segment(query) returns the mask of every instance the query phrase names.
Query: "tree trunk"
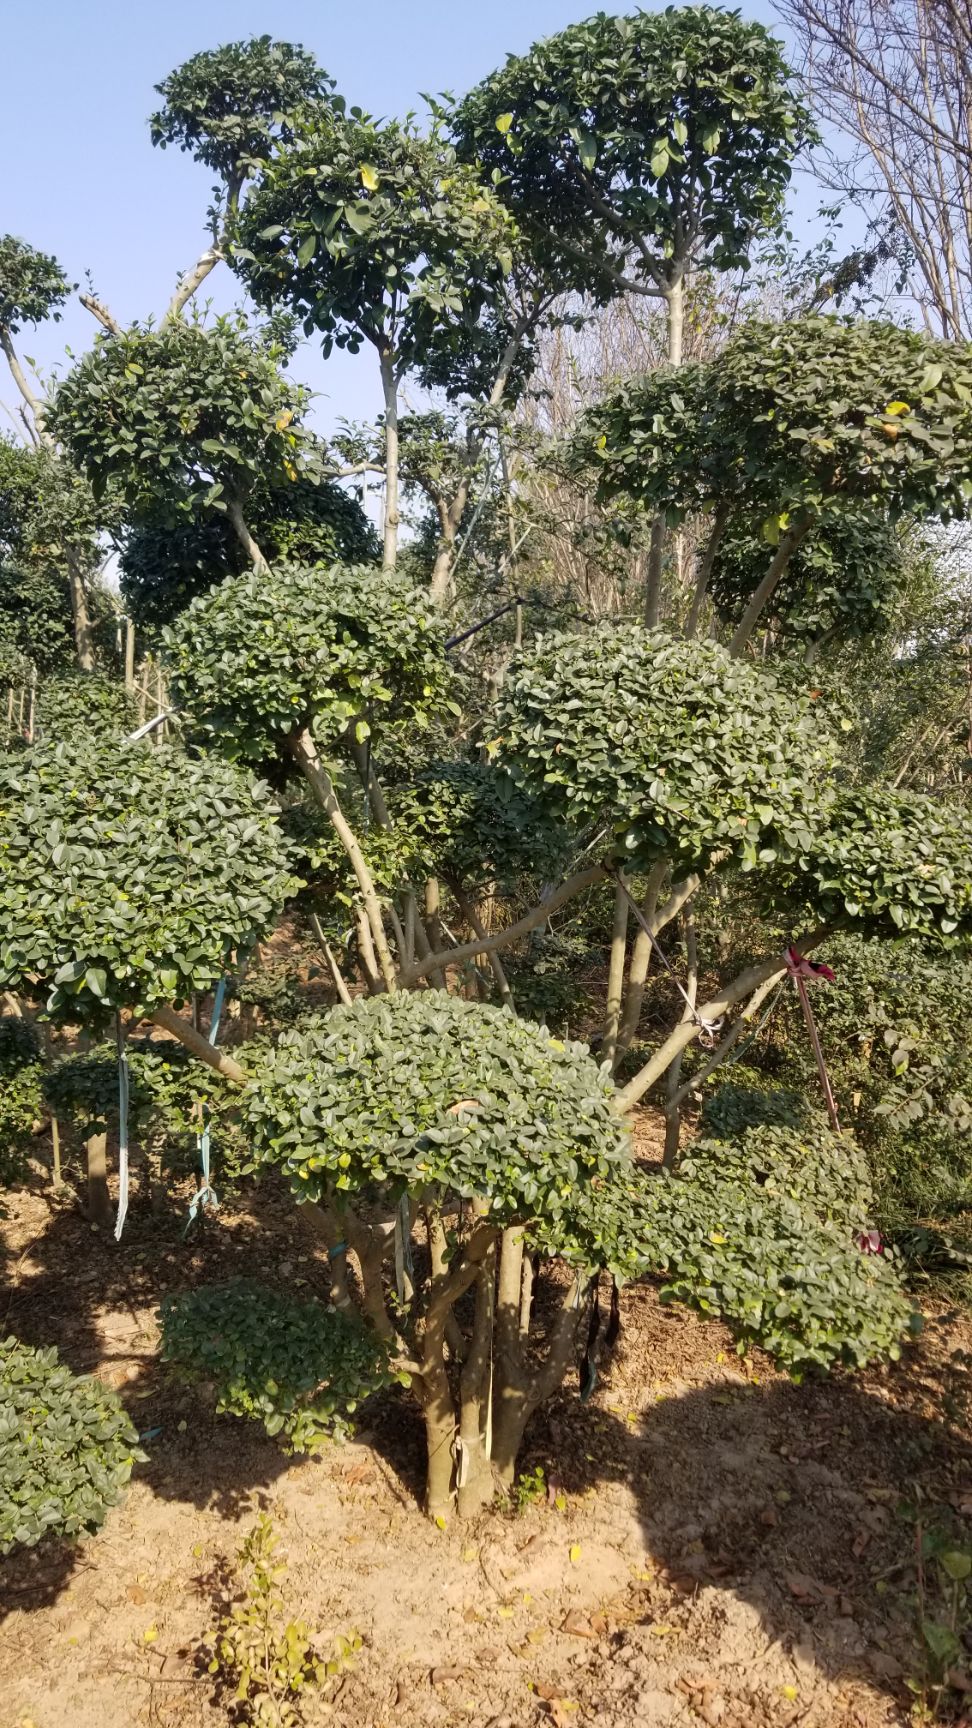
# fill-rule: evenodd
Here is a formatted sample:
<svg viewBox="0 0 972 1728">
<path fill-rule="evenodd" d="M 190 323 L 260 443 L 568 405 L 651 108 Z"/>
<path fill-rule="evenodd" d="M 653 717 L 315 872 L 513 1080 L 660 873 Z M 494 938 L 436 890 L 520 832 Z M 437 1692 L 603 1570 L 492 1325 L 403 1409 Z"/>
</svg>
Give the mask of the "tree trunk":
<svg viewBox="0 0 972 1728">
<path fill-rule="evenodd" d="M 394 571 L 397 563 L 399 520 L 399 455 L 398 384 L 392 351 L 384 347 L 379 355 L 384 402 L 385 432 L 385 498 L 383 563 L 385 570 Z"/>
<path fill-rule="evenodd" d="M 672 1168 L 678 1153 L 680 1130 L 679 1086 L 684 1053 L 681 1049 L 674 1058 L 666 1076 L 666 1126 L 663 1164 L 666 1169 Z M 687 970 L 686 991 L 689 1001 L 683 1009 L 682 1022 L 691 1020 L 697 997 L 698 983 L 698 962 L 697 937 L 694 910 L 690 901 L 685 910 L 685 943 Z"/>
<path fill-rule="evenodd" d="M 775 592 L 793 555 L 810 531 L 811 523 L 805 519 L 796 523 L 783 534 L 766 574 L 760 582 L 729 644 L 729 653 L 736 657 L 742 654 L 750 640 L 763 610 Z"/>
<path fill-rule="evenodd" d="M 107 1228 L 111 1225 L 112 1211 L 107 1179 L 107 1134 L 101 1133 L 90 1136 L 86 1143 L 88 1215 L 92 1222 L 103 1228 Z"/>
<path fill-rule="evenodd" d="M 374 883 L 357 839 L 341 811 L 331 780 L 319 758 L 313 738 L 309 730 L 305 728 L 290 740 L 291 751 L 309 783 L 314 797 L 330 821 L 348 856 L 365 906 L 383 980 L 388 993 L 394 993 L 396 986 L 396 972 L 384 928 L 381 909 Z"/>
<path fill-rule="evenodd" d="M 487 1445 L 487 1436 L 491 1421 L 489 1406 L 491 1400 L 496 1268 L 496 1245 L 493 1241 L 485 1255 L 477 1284 L 474 1325 L 471 1343 L 461 1370 L 457 1508 L 460 1516 L 472 1516 L 482 1510 L 493 1498 L 494 1489 Z"/>
<path fill-rule="evenodd" d="M 240 501 L 234 498 L 228 498 L 226 515 L 241 545 L 254 570 L 265 574 L 269 569 L 269 565 L 260 547 L 253 537 L 246 523 Z"/>
<path fill-rule="evenodd" d="M 619 882 L 615 890 L 614 918 L 609 967 L 606 1010 L 602 1036 L 601 1060 L 610 1063 L 613 1072 L 616 1057 L 624 981 L 629 915 L 628 900 Z"/>
<path fill-rule="evenodd" d="M 74 551 L 66 548 L 65 555 L 73 620 L 76 653 L 79 666 L 84 672 L 93 672 L 95 668 L 93 637 L 82 571 Z"/>
<path fill-rule="evenodd" d="M 686 1022 L 680 1022 L 647 1063 L 617 1094 L 617 1108 L 623 1113 L 633 1108 L 666 1070 L 676 1055 L 693 1041 L 700 1029 L 696 1018 Z M 747 969 L 724 987 L 699 1010 L 699 1018 L 715 1022 L 765 982 L 786 976 L 786 965 L 784 956 L 776 955 Z M 824 926 L 798 937 L 795 944 L 801 954 L 808 954 L 831 932 Z"/>
<path fill-rule="evenodd" d="M 149 1017 L 154 1023 L 178 1039 L 193 1055 L 219 1073 L 232 1084 L 243 1087 L 247 1078 L 245 1071 L 233 1058 L 213 1044 L 187 1021 L 180 1016 L 169 1006 L 161 1006 Z"/>
<path fill-rule="evenodd" d="M 727 500 L 717 506 L 704 550 L 698 564 L 694 593 L 683 631 L 686 639 L 695 638 L 715 559 L 730 513 L 730 505 Z"/>
</svg>

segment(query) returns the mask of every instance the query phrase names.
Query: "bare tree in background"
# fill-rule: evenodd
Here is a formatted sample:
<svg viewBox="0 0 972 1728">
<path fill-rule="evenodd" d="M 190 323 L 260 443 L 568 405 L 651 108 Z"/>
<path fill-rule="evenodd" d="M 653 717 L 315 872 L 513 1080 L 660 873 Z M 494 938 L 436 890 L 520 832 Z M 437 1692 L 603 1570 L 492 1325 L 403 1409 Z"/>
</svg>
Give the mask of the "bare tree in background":
<svg viewBox="0 0 972 1728">
<path fill-rule="evenodd" d="M 802 53 L 809 98 L 815 111 L 852 142 L 852 154 L 842 161 L 834 150 L 822 174 L 835 189 L 858 198 L 875 194 L 909 248 L 913 261 L 911 287 L 929 330 L 957 340 L 972 336 L 972 5 L 969 0 L 778 0 L 778 11 L 791 27 Z"/>
</svg>

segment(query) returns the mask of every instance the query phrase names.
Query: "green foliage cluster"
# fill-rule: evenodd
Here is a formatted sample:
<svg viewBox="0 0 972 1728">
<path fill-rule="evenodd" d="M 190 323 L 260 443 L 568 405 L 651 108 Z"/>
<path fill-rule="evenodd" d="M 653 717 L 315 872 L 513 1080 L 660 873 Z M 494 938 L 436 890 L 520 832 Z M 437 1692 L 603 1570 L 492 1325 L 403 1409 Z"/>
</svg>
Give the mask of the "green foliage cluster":
<svg viewBox="0 0 972 1728">
<path fill-rule="evenodd" d="M 826 1370 L 841 1362 L 857 1367 L 884 1356 L 896 1357 L 913 1320 L 893 1264 L 886 1256 L 860 1253 L 851 1236 L 851 1221 L 819 1222 L 807 1205 L 782 1192 L 770 1195 L 753 1176 L 763 1162 L 741 1158 L 734 1173 L 722 1175 L 717 1154 L 700 1171 L 645 1177 L 615 1202 L 612 1233 L 622 1246 L 616 1256 L 621 1268 L 661 1279 L 664 1299 L 684 1301 L 704 1313 L 722 1317 L 739 1335 L 741 1349 L 756 1343 L 797 1377 L 811 1370 Z"/>
<path fill-rule="evenodd" d="M 721 1141 L 731 1141 L 741 1138 L 748 1129 L 765 1125 L 800 1130 L 810 1125 L 812 1110 L 801 1092 L 769 1087 L 764 1089 L 727 1080 L 704 1103 L 701 1115 L 701 1128 L 703 1137 Z"/>
<path fill-rule="evenodd" d="M 679 1173 L 689 1178 L 725 1180 L 759 1188 L 768 1197 L 792 1200 L 799 1209 L 822 1221 L 832 1221 L 847 1230 L 865 1226 L 873 1198 L 867 1158 L 850 1135 L 838 1135 L 822 1122 L 813 1120 L 801 1128 L 779 1123 L 759 1122 L 728 1138 L 704 1138 L 693 1142 L 679 1160 Z"/>
<path fill-rule="evenodd" d="M 293 142 L 280 146 L 246 201 L 233 251 L 234 263 L 259 306 L 271 307 L 282 301 L 303 318 L 306 334 L 321 331 L 325 356 L 335 344 L 356 353 L 364 341 L 396 356 L 396 365 L 424 358 L 446 339 L 447 328 L 475 317 L 492 279 L 510 268 L 514 231 L 508 217 L 475 170 L 460 163 L 435 130 L 424 138 L 411 120 L 380 122 L 338 101 L 306 111 Z"/>
<path fill-rule="evenodd" d="M 538 243 L 551 250 L 573 286 L 607 294 L 622 265 L 643 279 L 658 280 L 670 259 L 704 255 L 720 271 L 744 263 L 755 234 L 778 226 L 793 158 L 810 131 L 807 112 L 796 95 L 779 45 L 762 26 L 712 7 L 698 5 L 616 18 L 602 12 L 538 43 L 523 56 L 514 56 L 460 102 L 451 119 L 461 154 L 494 176 L 500 195 Z"/>
<path fill-rule="evenodd" d="M 814 1008 L 831 1077 L 841 1109 L 868 1155 L 880 1214 L 893 1222 L 918 1216 L 937 1218 L 972 1207 L 972 1043 L 968 1007 L 972 985 L 972 963 L 960 953 L 934 954 L 912 941 L 893 948 L 846 937 L 828 946 L 828 956 L 838 975 L 837 987 L 815 995 Z M 774 1022 L 771 1058 L 790 1082 L 807 1087 L 812 1083 L 812 1063 L 796 1004 L 788 1001 Z"/>
<path fill-rule="evenodd" d="M 209 594 L 199 596 L 163 638 L 172 673 L 173 699 L 184 715 L 187 728 L 232 758 L 259 763 L 284 751 L 290 737 L 309 727 L 320 750 L 331 752 L 351 730 L 360 744 L 373 732 L 388 737 L 406 726 L 423 728 L 445 700 L 449 675 L 443 652 L 443 622 L 427 597 L 404 578 L 368 567 L 319 569 L 280 566 L 271 572 L 229 578 Z"/>
<path fill-rule="evenodd" d="M 827 822 L 820 825 L 793 867 L 781 865 L 780 880 L 790 907 L 802 896 L 820 923 L 851 925 L 874 937 L 892 940 L 900 936 L 914 935 L 938 946 L 957 947 L 972 939 L 972 815 L 960 804 L 883 787 L 842 793 Z"/>
<path fill-rule="evenodd" d="M 972 485 L 967 478 L 972 457 L 972 358 L 966 348 L 881 322 L 818 316 L 778 324 L 751 322 L 711 361 L 658 372 L 626 384 L 584 416 L 571 446 L 577 466 L 597 468 L 599 496 L 632 495 L 675 518 L 722 501 L 752 516 L 757 509 L 776 520 L 809 519 L 844 508 L 935 514 L 945 520 L 966 515 Z"/>
<path fill-rule="evenodd" d="M 113 482 L 131 508 L 156 512 L 163 500 L 175 515 L 242 504 L 257 481 L 278 485 L 299 479 L 299 461 L 308 437 L 299 423 L 308 395 L 279 372 L 280 348 L 235 318 L 218 318 L 211 327 L 169 319 L 157 329 L 137 328 L 97 340 L 58 388 L 48 422 L 100 498 Z"/>
<path fill-rule="evenodd" d="M 627 1131 L 614 1107 L 612 1086 L 582 1044 L 565 1045 L 534 1025 L 499 1010 L 430 990 L 359 1000 L 285 1033 L 260 1063 L 243 1099 L 244 1120 L 257 1160 L 277 1164 L 287 1173 L 299 1198 L 321 1199 L 330 1184 L 345 1194 L 384 1190 L 393 1198 L 406 1191 L 487 1201 L 489 1221 L 501 1225 L 527 1216 L 540 1246 L 591 1259 L 594 1244 L 579 1231 L 575 1194 L 604 1181 L 627 1157 Z"/>
<path fill-rule="evenodd" d="M 173 516 L 170 508 L 142 512 L 127 531 L 120 559 L 122 597 L 127 610 L 141 629 L 155 632 L 173 621 L 198 594 L 206 592 L 229 575 L 239 575 L 249 568 L 245 553 L 223 514 L 215 513 L 202 517 Z M 327 565 L 332 563 L 363 564 L 377 560 L 379 550 L 376 535 L 358 502 L 334 483 L 303 474 L 295 480 L 271 486 L 258 477 L 247 501 L 246 523 L 268 561 Z"/>
<path fill-rule="evenodd" d="M 278 143 L 292 137 L 292 116 L 301 105 L 325 98 L 333 83 L 304 48 L 263 35 L 193 55 L 155 87 L 164 102 L 150 119 L 152 142 L 163 149 L 173 143 L 230 182 L 263 163 Z"/>
<path fill-rule="evenodd" d="M 205 1286 L 165 1298 L 160 1311 L 163 1359 L 188 1379 L 209 1381 L 216 1389 L 218 1412 L 260 1420 L 269 1436 L 279 1437 L 289 1452 L 316 1451 L 331 1437 L 348 1432 L 349 1420 L 363 1399 L 394 1379 L 386 1346 L 355 1316 L 329 1308 L 316 1299 L 301 1301 L 284 1292 L 242 1280 L 219 1286 Z"/>
<path fill-rule="evenodd" d="M 495 885 L 510 891 L 528 874 L 550 880 L 563 867 L 571 836 L 548 820 L 543 806 L 501 768 L 489 763 L 434 761 L 409 782 L 393 789 L 390 800 L 394 820 L 408 833 L 410 849 L 427 871 L 461 887 Z"/>
<path fill-rule="evenodd" d="M 34 1129 L 43 1114 L 41 1083 L 43 1071 L 39 1038 L 32 1024 L 22 1018 L 6 1017 L 0 1020 L 0 1188 L 13 1185 L 23 1178 Z"/>
<path fill-rule="evenodd" d="M 45 744 L 73 744 L 85 738 L 107 747 L 111 743 L 119 744 L 138 727 L 135 697 L 118 680 L 82 671 L 75 666 L 61 671 L 55 676 L 41 680 L 37 688 L 35 711 L 35 739 Z"/>
<path fill-rule="evenodd" d="M 11 1337 L 0 1342 L 0 1555 L 18 1546 L 33 1546 L 49 1535 L 73 1537 L 100 1527 L 109 1509 L 119 1501 L 135 1461 L 143 1459 L 136 1432 L 117 1395 L 90 1378 L 77 1377 L 58 1360 L 56 1349 L 36 1350 Z"/>
<path fill-rule="evenodd" d="M 828 516 L 814 535 L 797 548 L 776 591 L 762 617 L 762 623 L 773 630 L 778 644 L 810 642 L 836 635 L 841 641 L 886 634 L 894 621 L 912 568 L 901 533 L 879 514 L 863 511 Z M 709 592 L 721 618 L 736 625 L 765 573 L 773 553 L 757 523 L 735 527 L 721 538 L 709 583 Z"/>
<path fill-rule="evenodd" d="M 0 328 L 15 335 L 22 324 L 37 324 L 49 318 L 60 320 L 60 310 L 71 291 L 71 285 L 61 267 L 53 256 L 45 254 L 13 235 L 0 235 Z"/>
<path fill-rule="evenodd" d="M 178 1043 L 128 1038 L 126 1048 L 129 1072 L 129 1129 L 134 1138 L 156 1128 L 174 1136 L 195 1135 L 199 1129 L 199 1106 L 204 1102 L 208 1115 L 229 1116 L 234 1097 L 212 1069 L 192 1058 Z M 49 1111 L 60 1120 L 72 1122 L 81 1140 L 117 1127 L 119 1100 L 118 1063 L 116 1049 L 107 1047 L 64 1057 L 44 1070 L 41 1090 Z"/>
<path fill-rule="evenodd" d="M 720 858 L 750 866 L 797 854 L 811 843 L 832 762 L 831 745 L 808 701 L 792 692 L 772 672 L 731 658 L 715 643 L 680 640 L 633 625 L 603 624 L 589 631 L 545 637 L 513 663 L 502 697 L 494 746 L 499 763 L 558 818 L 573 827 L 608 828 L 615 857 L 639 869 L 661 857 L 670 858 L 677 879 Z"/>
<path fill-rule="evenodd" d="M 236 1719 L 254 1724 L 256 1728 L 295 1728 L 303 1718 L 299 1706 L 304 1693 L 343 1671 L 362 1645 L 358 1633 L 337 1636 L 327 1660 L 317 1655 L 304 1620 L 285 1620 L 286 1607 L 281 1584 L 287 1572 L 286 1562 L 276 1552 L 278 1541 L 268 1514 L 262 1513 L 237 1553 L 243 1574 L 242 1600 L 236 1601 L 220 1621 L 214 1636 L 208 1670 L 218 1685 L 233 1693 Z"/>
<path fill-rule="evenodd" d="M 485 1219 L 499 1227 L 519 1221 L 540 1250 L 565 1256 L 581 1268 L 602 1265 L 624 1280 L 647 1275 L 663 1279 L 669 1295 L 725 1317 L 747 1342 L 759 1342 L 795 1372 L 896 1352 L 909 1310 L 889 1262 L 860 1254 L 850 1236 L 857 1215 L 821 1222 L 812 1210 L 826 1183 L 800 1185 L 796 1172 L 810 1145 L 805 1136 L 788 1143 L 784 1129 L 760 1129 L 750 1156 L 737 1155 L 731 1172 L 723 1176 L 717 1156 L 676 1177 L 643 1175 L 634 1166 L 610 1082 L 581 1044 L 564 1045 L 537 1028 L 502 1011 L 431 992 L 364 999 L 287 1033 L 257 1063 L 243 1102 L 243 1118 L 257 1159 L 281 1166 L 299 1195 L 319 1199 L 331 1186 L 340 1195 L 456 1195 L 485 1205 Z M 840 1191 L 851 1205 L 860 1173 L 854 1151 L 841 1149 L 846 1178 Z M 818 1160 L 833 1153 L 815 1133 Z M 771 1193 L 761 1183 L 765 1164 L 773 1180 Z"/>
<path fill-rule="evenodd" d="M 0 760 L 0 809 L 3 813 L 0 869 L 0 986 L 45 996 L 53 1019 L 100 1024 L 115 1007 L 148 1014 L 162 1004 L 211 990 L 232 952 L 248 946 L 269 928 L 286 897 L 298 886 L 267 790 L 220 761 L 188 759 L 169 746 L 95 744 L 84 740 L 74 745 L 46 745 Z"/>
</svg>

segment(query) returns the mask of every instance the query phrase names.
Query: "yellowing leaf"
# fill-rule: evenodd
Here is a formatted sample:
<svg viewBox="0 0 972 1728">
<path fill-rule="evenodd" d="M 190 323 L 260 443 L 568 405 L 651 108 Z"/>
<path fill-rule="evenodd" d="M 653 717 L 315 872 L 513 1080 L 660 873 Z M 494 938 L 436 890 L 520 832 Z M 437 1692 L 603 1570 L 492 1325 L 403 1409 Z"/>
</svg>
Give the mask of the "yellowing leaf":
<svg viewBox="0 0 972 1728">
<path fill-rule="evenodd" d="M 798 1688 L 793 1685 L 784 1685 L 781 1689 L 783 1695 L 788 1701 L 792 1702 L 796 1701 L 799 1695 Z"/>
<path fill-rule="evenodd" d="M 468 1563 L 475 1561 L 477 1558 L 477 1550 L 472 1547 L 467 1547 L 462 1552 L 461 1558 L 463 1562 Z"/>
<path fill-rule="evenodd" d="M 369 165 L 363 164 L 360 168 L 360 174 L 362 183 L 365 188 L 370 191 L 377 191 L 379 186 L 379 177 L 375 169 Z"/>
<path fill-rule="evenodd" d="M 436 1525 L 440 1530 L 445 1531 L 447 1527 L 447 1522 L 444 1516 L 440 1515 L 437 1515 L 434 1521 Z"/>
<path fill-rule="evenodd" d="M 156 1626 L 153 1622 L 144 1632 L 142 1636 L 142 1642 L 148 1644 L 154 1643 L 158 1637 L 158 1631 Z"/>
<path fill-rule="evenodd" d="M 514 117 L 512 113 L 503 113 L 497 117 L 495 122 L 496 128 L 501 134 L 506 135 L 510 130 Z"/>
<path fill-rule="evenodd" d="M 572 1564 L 578 1563 L 581 1557 L 582 1549 L 580 1544 L 574 1544 L 570 1546 L 569 1555 L 569 1559 Z"/>
<path fill-rule="evenodd" d="M 293 411 L 290 409 L 285 409 L 278 417 L 275 423 L 276 431 L 283 432 L 293 419 Z"/>
<path fill-rule="evenodd" d="M 896 399 L 888 404 L 885 410 L 886 415 L 898 416 L 910 412 L 910 406 L 906 401 Z"/>
<path fill-rule="evenodd" d="M 512 1607 L 501 1606 L 498 1610 L 499 1618 L 508 1619 L 513 1617 L 514 1611 Z"/>
<path fill-rule="evenodd" d="M 728 1239 L 726 1236 L 718 1232 L 710 1232 L 709 1237 L 709 1241 L 715 1245 L 720 1245 L 725 1244 Z"/>
</svg>

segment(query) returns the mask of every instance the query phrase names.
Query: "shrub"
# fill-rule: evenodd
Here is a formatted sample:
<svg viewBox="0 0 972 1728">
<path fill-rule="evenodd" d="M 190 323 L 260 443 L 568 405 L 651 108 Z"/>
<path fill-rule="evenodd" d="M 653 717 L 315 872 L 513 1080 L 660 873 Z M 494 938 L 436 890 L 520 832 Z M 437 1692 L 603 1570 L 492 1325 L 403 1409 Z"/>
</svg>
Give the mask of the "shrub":
<svg viewBox="0 0 972 1728">
<path fill-rule="evenodd" d="M 188 1379 L 212 1382 L 217 1390 L 217 1412 L 260 1419 L 268 1435 L 281 1437 L 289 1452 L 318 1450 L 330 1437 L 347 1432 L 349 1419 L 363 1399 L 392 1379 L 387 1349 L 360 1321 L 314 1300 L 301 1301 L 279 1291 L 240 1280 L 221 1286 L 204 1287 L 166 1298 L 160 1312 L 163 1337 L 163 1357 Z"/>
<path fill-rule="evenodd" d="M 722 1317 L 738 1332 L 740 1350 L 757 1343 L 796 1377 L 842 1363 L 859 1367 L 876 1358 L 900 1356 L 901 1338 L 917 1324 L 890 1260 L 858 1251 L 845 1224 L 816 1222 L 805 1202 L 766 1192 L 754 1181 L 744 1159 L 735 1179 L 712 1165 L 672 1176 L 645 1176 L 618 1204 L 617 1228 L 623 1245 L 622 1264 L 662 1280 L 663 1298 L 683 1301 L 709 1315 Z"/>
<path fill-rule="evenodd" d="M 32 1546 L 48 1535 L 76 1536 L 101 1526 L 110 1507 L 118 1503 L 134 1462 L 144 1457 L 137 1445 L 137 1433 L 116 1395 L 92 1379 L 74 1376 L 58 1359 L 56 1349 L 36 1350 L 10 1336 L 0 1344 L 0 1554 L 20 1545 Z"/>
<path fill-rule="evenodd" d="M 0 1187 L 10 1186 L 21 1180 L 26 1172 L 26 1157 L 32 1141 L 35 1125 L 44 1113 L 41 1092 L 42 1067 L 39 1040 L 32 1023 L 20 1018 L 0 1019 Z"/>
<path fill-rule="evenodd" d="M 494 748 L 500 763 L 558 819 L 572 826 L 607 827 L 616 853 L 634 869 L 668 856 L 676 879 L 709 865 L 717 854 L 750 866 L 809 847 L 825 796 L 832 749 L 810 705 L 764 669 L 730 657 L 715 643 L 684 641 L 636 626 L 607 624 L 582 633 L 546 637 L 515 662 L 504 689 Z"/>
<path fill-rule="evenodd" d="M 99 743 L 89 739 L 69 745 L 41 745 L 19 757 L 0 758 L 3 846 L 0 855 L 0 986 L 46 994 L 48 1010 L 56 1020 L 103 1022 L 116 1007 L 149 1016 L 160 1005 L 213 989 L 229 955 L 267 932 L 286 896 L 299 885 L 290 873 L 288 852 L 266 790 L 217 760 L 194 761 L 167 746 Z"/>
<path fill-rule="evenodd" d="M 214 590 L 197 598 L 164 635 L 172 670 L 173 698 L 190 728 L 229 757 L 257 763 L 280 754 L 291 734 L 310 726 L 319 750 L 329 753 L 353 726 L 359 743 L 372 731 L 424 725 L 444 695 L 447 678 L 443 622 L 426 596 L 404 578 L 369 567 L 301 568 L 281 565 L 271 572 L 227 578 Z"/>
<path fill-rule="evenodd" d="M 736 1140 L 750 1128 L 764 1124 L 797 1129 L 807 1126 L 812 1113 L 804 1097 L 797 1092 L 781 1089 L 759 1089 L 727 1081 L 704 1102 L 701 1117 L 702 1135 L 717 1140 Z"/>
</svg>

